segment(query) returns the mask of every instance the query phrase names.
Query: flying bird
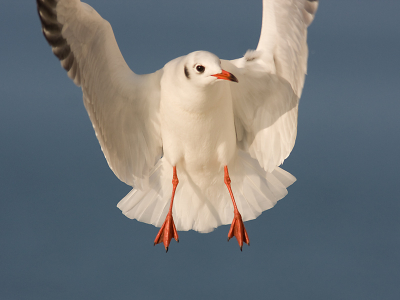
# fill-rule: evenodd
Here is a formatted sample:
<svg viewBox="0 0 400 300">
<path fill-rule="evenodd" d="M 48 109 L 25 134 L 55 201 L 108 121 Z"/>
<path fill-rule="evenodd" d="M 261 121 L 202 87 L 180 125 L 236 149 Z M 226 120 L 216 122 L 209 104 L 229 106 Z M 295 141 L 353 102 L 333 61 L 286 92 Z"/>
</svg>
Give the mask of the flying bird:
<svg viewBox="0 0 400 300">
<path fill-rule="evenodd" d="M 172 238 L 179 242 L 178 231 L 194 230 L 205 233 L 223 224 L 231 224 L 227 240 L 235 236 L 242 251 L 243 243 L 250 243 L 243 221 L 253 220 L 287 194 L 287 187 L 297 179 L 279 167 L 294 148 L 297 131 L 298 106 L 307 70 L 307 28 L 313 20 L 318 6 L 318 0 L 263 0 L 262 28 L 258 46 L 237 60 L 222 60 L 208 51 L 197 51 L 170 61 L 161 69 L 151 74 L 137 76 L 127 65 L 119 49 L 110 24 L 89 5 L 78 0 L 36 0 L 44 36 L 71 79 L 83 90 L 83 101 L 108 164 L 118 178 L 134 188 L 117 205 L 126 217 L 161 227 L 153 244 L 163 243 L 167 252 Z"/>
</svg>

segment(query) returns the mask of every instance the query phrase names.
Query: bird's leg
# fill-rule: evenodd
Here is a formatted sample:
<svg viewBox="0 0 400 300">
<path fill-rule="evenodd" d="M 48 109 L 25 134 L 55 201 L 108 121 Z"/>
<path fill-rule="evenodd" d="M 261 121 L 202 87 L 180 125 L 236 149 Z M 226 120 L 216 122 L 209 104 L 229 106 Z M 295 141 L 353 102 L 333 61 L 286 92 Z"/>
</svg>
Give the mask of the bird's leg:
<svg viewBox="0 0 400 300">
<path fill-rule="evenodd" d="M 228 234 L 228 241 L 234 236 L 235 236 L 237 240 L 241 250 L 242 250 L 243 242 L 248 243 L 246 244 L 250 245 L 248 235 L 243 222 L 242 219 L 241 215 L 238 210 L 237 207 L 233 194 L 230 183 L 231 183 L 231 179 L 230 179 L 227 166 L 225 166 L 224 169 L 224 181 L 227 187 L 231 197 L 234 209 L 234 216 L 229 233 Z"/>
<path fill-rule="evenodd" d="M 166 251 L 167 252 L 168 252 L 168 248 L 172 237 L 179 243 L 179 239 L 177 231 L 175 227 L 175 226 L 172 215 L 172 210 L 173 204 L 176 188 L 179 182 L 176 171 L 176 166 L 174 166 L 173 169 L 173 178 L 172 180 L 173 188 L 170 206 L 169 211 L 164 222 L 159 231 L 155 239 L 154 244 L 155 245 L 161 243 L 162 241 L 165 247 Z"/>
</svg>

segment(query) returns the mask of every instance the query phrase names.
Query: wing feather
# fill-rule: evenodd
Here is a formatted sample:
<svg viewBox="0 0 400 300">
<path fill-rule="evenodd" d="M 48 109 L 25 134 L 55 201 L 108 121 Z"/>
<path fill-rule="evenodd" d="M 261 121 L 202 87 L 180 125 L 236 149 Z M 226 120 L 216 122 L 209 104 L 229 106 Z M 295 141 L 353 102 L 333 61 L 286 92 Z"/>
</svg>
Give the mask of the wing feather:
<svg viewBox="0 0 400 300">
<path fill-rule="evenodd" d="M 130 185 L 140 188 L 144 187 L 147 183 L 150 171 L 162 154 L 162 147 L 159 124 L 159 116 L 160 80 L 162 71 L 147 75 L 137 75 L 130 70 L 122 56 L 109 23 L 105 20 L 90 6 L 77 0 L 37 0 L 37 6 L 44 36 L 52 48 L 53 52 L 76 85 L 81 86 L 83 93 L 83 100 L 103 152 L 110 167 L 119 179 Z"/>
<path fill-rule="evenodd" d="M 222 61 L 223 68 L 235 75 L 239 81 L 239 85 L 231 85 L 235 118 L 235 124 L 238 146 L 242 149 L 249 152 L 254 159 L 255 157 L 266 171 L 271 172 L 287 158 L 293 148 L 295 142 L 297 131 L 298 105 L 304 83 L 307 66 L 308 49 L 307 44 L 307 28 L 314 18 L 318 5 L 318 0 L 263 0 L 263 20 L 260 38 L 256 51 L 250 50 L 240 59 L 229 61 Z"/>
</svg>

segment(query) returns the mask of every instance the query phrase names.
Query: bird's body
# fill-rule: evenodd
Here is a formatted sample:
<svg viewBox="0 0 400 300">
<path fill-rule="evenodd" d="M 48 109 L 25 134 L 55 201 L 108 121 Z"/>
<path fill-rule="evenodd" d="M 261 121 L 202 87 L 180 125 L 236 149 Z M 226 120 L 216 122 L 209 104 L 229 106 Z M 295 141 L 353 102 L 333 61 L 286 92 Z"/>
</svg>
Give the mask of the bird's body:
<svg viewBox="0 0 400 300">
<path fill-rule="evenodd" d="M 82 88 L 84 103 L 109 166 L 120 179 L 135 188 L 117 205 L 126 216 L 162 227 L 154 243 L 164 242 L 167 248 L 172 237 L 178 238 L 176 230 L 195 230 L 207 233 L 222 224 L 228 224 L 233 220 L 229 237 L 235 235 L 240 243 L 250 243 L 242 221 L 254 219 L 263 211 L 270 208 L 287 193 L 286 187 L 295 181 L 294 177 L 278 167 L 289 154 L 294 145 L 297 131 L 297 111 L 307 65 L 307 27 L 313 19 L 318 5 L 318 0 L 263 0 L 263 27 L 257 51 L 248 51 L 243 58 L 231 61 L 221 60 L 214 54 L 204 51 L 197 51 L 170 61 L 159 71 L 146 75 L 136 75 L 127 66 L 119 50 L 110 25 L 94 9 L 78 0 L 36 0 L 44 34 L 71 79 Z"/>
<path fill-rule="evenodd" d="M 196 183 L 203 187 L 209 185 L 212 177 L 233 159 L 236 148 L 236 144 L 232 100 L 229 90 L 228 82 L 220 82 L 204 86 L 197 86 L 181 72 L 175 70 L 184 70 L 184 64 L 188 57 L 182 57 L 168 63 L 164 68 L 164 74 L 161 80 L 160 111 L 161 132 L 164 148 L 164 156 L 169 163 L 187 171 Z M 215 58 L 215 64 L 219 66 L 219 60 L 215 55 L 205 52 L 197 52 L 193 54 Z M 215 73 L 221 72 L 216 68 Z"/>
</svg>

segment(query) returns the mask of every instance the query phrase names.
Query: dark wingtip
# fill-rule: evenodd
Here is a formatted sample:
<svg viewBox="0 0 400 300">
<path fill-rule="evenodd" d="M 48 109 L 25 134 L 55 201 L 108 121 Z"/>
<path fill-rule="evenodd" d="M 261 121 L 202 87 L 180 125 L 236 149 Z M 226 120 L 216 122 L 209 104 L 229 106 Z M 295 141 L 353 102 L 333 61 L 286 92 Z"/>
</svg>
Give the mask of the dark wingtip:
<svg viewBox="0 0 400 300">
<path fill-rule="evenodd" d="M 54 34 L 55 33 L 61 34 L 62 26 L 58 23 L 56 23 L 49 21 L 42 17 L 43 16 L 39 13 L 39 9 L 38 12 L 38 14 L 43 28 L 47 31 Z"/>
<path fill-rule="evenodd" d="M 53 48 L 53 52 L 55 55 L 59 60 L 63 60 L 68 57 L 71 51 L 70 46 L 67 44 L 61 47 L 57 47 Z"/>
<path fill-rule="evenodd" d="M 45 19 L 50 22 L 55 23 L 57 22 L 57 16 L 54 10 L 56 3 L 54 4 L 50 1 L 44 2 L 46 1 L 37 0 L 37 7 L 39 15 L 43 18 L 40 19 Z"/>
<path fill-rule="evenodd" d="M 74 59 L 75 59 L 73 54 L 71 51 L 67 58 L 62 61 L 62 65 L 64 69 L 68 72 L 72 67 L 74 63 Z"/>
<path fill-rule="evenodd" d="M 63 46 L 67 44 L 67 41 L 60 35 L 47 35 L 43 28 L 42 30 L 43 34 L 45 38 L 50 45 L 54 47 L 59 47 Z"/>
</svg>

